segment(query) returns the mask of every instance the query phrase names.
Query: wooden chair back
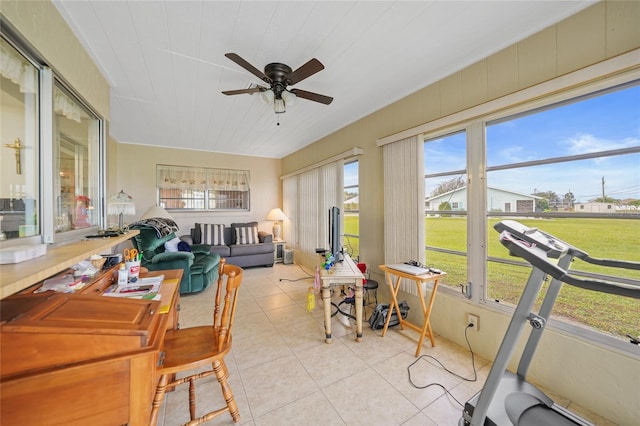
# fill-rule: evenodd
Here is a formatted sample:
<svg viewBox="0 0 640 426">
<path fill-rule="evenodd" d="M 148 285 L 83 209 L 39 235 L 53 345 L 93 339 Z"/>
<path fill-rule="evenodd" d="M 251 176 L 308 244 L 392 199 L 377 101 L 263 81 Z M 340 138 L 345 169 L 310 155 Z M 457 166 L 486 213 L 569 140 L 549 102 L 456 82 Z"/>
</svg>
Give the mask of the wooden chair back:
<svg viewBox="0 0 640 426">
<path fill-rule="evenodd" d="M 218 349 L 219 351 L 231 341 L 231 333 L 236 309 L 238 293 L 243 277 L 243 269 L 235 265 L 227 264 L 221 259 L 219 270 L 218 286 L 216 292 L 213 323 L 218 335 Z M 220 304 L 223 303 L 222 310 Z M 224 301 L 222 298 L 224 292 Z"/>
</svg>

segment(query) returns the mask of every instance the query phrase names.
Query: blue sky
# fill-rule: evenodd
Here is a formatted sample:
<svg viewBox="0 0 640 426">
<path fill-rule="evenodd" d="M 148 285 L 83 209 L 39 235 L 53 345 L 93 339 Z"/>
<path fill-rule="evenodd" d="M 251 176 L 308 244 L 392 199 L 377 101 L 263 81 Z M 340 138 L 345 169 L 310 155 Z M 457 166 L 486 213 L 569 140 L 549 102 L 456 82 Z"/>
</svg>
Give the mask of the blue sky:
<svg viewBox="0 0 640 426">
<path fill-rule="evenodd" d="M 520 117 L 489 124 L 487 128 L 487 166 L 492 166 L 640 146 L 640 86 L 632 87 L 560 106 L 553 107 Z M 605 181 L 604 190 L 606 195 L 617 199 L 640 198 L 640 153 L 628 155 L 606 157 L 518 169 L 490 172 L 487 178 L 488 185 L 528 194 L 537 191 L 553 191 L 561 196 L 571 191 L 579 202 L 584 202 L 602 195 L 602 177 Z M 427 174 L 461 169 L 465 169 L 465 135 L 461 133 L 427 143 L 425 147 L 425 169 Z M 428 195 L 433 187 L 425 189 Z"/>
</svg>

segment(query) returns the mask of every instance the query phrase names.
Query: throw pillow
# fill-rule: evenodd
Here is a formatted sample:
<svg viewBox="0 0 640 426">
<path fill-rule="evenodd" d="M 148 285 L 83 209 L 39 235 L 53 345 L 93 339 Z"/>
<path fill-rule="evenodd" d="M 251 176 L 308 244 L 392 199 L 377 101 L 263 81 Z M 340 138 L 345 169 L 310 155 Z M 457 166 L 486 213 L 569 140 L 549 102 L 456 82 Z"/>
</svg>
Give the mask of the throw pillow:
<svg viewBox="0 0 640 426">
<path fill-rule="evenodd" d="M 190 252 L 192 251 L 191 247 L 188 243 L 184 241 L 180 241 L 177 246 L 178 250 L 179 251 Z"/>
<path fill-rule="evenodd" d="M 258 228 L 254 226 L 248 227 L 235 227 L 236 235 L 236 244 L 255 244 L 259 243 L 258 236 Z"/>
<path fill-rule="evenodd" d="M 226 243 L 231 244 L 238 244 L 236 234 L 237 236 L 237 232 L 235 228 L 242 227 L 258 227 L 258 222 L 256 221 L 252 221 L 254 222 L 236 223 L 231 223 L 231 228 L 233 229 L 232 236 L 231 238 L 235 240 L 233 241 L 229 241 Z"/>
<path fill-rule="evenodd" d="M 201 239 L 201 243 L 214 246 L 218 246 L 225 245 L 224 234 L 224 225 L 220 224 L 200 224 Z"/>
<path fill-rule="evenodd" d="M 168 252 L 177 252 L 178 250 L 178 244 L 181 240 L 180 239 L 176 237 L 164 243 L 165 251 Z"/>
</svg>

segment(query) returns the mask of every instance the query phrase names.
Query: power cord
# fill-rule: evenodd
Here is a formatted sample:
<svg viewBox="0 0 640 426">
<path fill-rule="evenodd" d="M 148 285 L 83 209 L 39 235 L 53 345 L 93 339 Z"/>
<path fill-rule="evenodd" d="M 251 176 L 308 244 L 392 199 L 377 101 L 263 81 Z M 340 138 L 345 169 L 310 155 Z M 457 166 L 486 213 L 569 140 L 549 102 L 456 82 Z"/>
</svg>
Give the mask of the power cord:
<svg viewBox="0 0 640 426">
<path fill-rule="evenodd" d="M 315 277 L 315 275 L 311 274 L 305 270 L 302 266 L 298 265 L 298 266 L 307 276 L 295 279 L 280 278 L 279 281 L 282 282 L 282 281 L 295 282 L 308 279 L 314 279 Z"/>
<path fill-rule="evenodd" d="M 448 369 L 436 358 L 430 355 L 423 355 L 413 362 L 407 367 L 408 377 L 410 384 L 417 389 L 425 389 L 432 386 L 437 386 L 441 388 L 454 400 L 461 406 L 465 406 L 453 396 L 445 386 L 439 383 L 432 383 L 422 386 L 417 385 L 413 382 L 410 368 L 423 358 L 430 358 L 437 362 L 445 371 L 462 380 L 468 382 L 477 382 L 477 374 L 475 366 L 475 357 L 470 344 L 467 333 L 468 329 L 473 327 L 473 324 L 468 324 L 465 328 L 464 335 L 465 333 L 465 339 L 469 349 L 473 371 L 473 378 L 471 379 L 466 378 Z"/>
</svg>

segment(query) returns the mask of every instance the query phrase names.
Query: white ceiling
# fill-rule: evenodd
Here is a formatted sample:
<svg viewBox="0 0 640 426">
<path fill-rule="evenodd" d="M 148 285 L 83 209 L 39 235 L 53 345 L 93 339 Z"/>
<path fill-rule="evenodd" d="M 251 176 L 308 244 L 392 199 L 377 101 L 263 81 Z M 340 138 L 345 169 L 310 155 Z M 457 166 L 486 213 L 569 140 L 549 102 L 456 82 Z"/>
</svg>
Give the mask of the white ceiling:
<svg viewBox="0 0 640 426">
<path fill-rule="evenodd" d="M 281 158 L 379 109 L 581 10 L 594 2 L 581 0 L 561 1 L 248 1 L 103 1 L 52 0 L 57 8 L 103 72 L 111 87 L 110 133 L 118 142 Z M 225 96 L 220 91 L 246 88 L 261 81 L 224 56 L 228 52 L 236 53 L 261 71 L 269 62 L 283 62 L 294 70 L 315 56 L 326 68 L 293 87 L 330 96 L 335 100 L 329 106 L 299 98 L 280 118 L 280 127 L 272 108 L 261 103 L 258 95 Z"/>
</svg>

